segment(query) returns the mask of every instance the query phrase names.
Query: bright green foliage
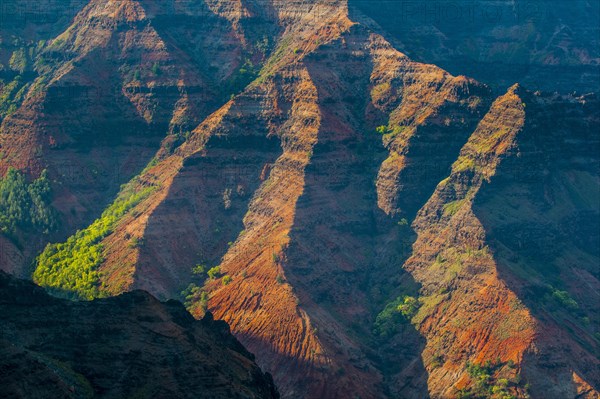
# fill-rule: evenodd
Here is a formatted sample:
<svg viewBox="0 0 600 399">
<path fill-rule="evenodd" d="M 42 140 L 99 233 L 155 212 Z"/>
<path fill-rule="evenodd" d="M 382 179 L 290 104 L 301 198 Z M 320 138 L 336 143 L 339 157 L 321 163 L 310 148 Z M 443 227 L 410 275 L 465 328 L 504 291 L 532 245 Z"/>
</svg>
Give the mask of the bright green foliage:
<svg viewBox="0 0 600 399">
<path fill-rule="evenodd" d="M 516 387 L 520 385 L 520 378 L 509 380 L 505 378 L 498 378 L 493 376 L 502 369 L 505 364 L 498 362 L 494 363 L 487 361 L 482 365 L 478 365 L 467 361 L 466 369 L 472 381 L 472 385 L 457 392 L 457 398 L 467 399 L 465 398 L 480 399 L 488 398 L 495 399 L 513 399 L 516 397 L 509 392 L 511 387 Z"/>
<path fill-rule="evenodd" d="M 192 273 L 195 275 L 203 276 L 206 272 L 206 268 L 204 265 L 198 264 L 192 269 Z"/>
<path fill-rule="evenodd" d="M 11 168 L 0 182 L 0 232 L 14 237 L 18 229 L 32 229 L 46 234 L 56 229 L 58 223 L 56 213 L 51 206 L 51 186 L 46 171 L 42 172 L 41 176 L 29 184 L 22 173 Z"/>
<path fill-rule="evenodd" d="M 408 296 L 405 296 L 403 301 L 397 306 L 397 310 L 403 315 L 405 319 L 410 320 L 416 313 L 419 307 L 419 304 L 416 298 Z"/>
<path fill-rule="evenodd" d="M 382 312 L 380 312 L 376 319 L 374 327 L 374 333 L 382 337 L 388 337 L 392 336 L 398 332 L 400 326 L 410 321 L 418 311 L 420 305 L 417 299 L 411 296 L 404 295 L 389 303 L 387 305 Z"/>
<path fill-rule="evenodd" d="M 225 275 L 222 279 L 222 285 L 227 285 L 232 281 L 232 277 L 228 275 Z"/>
<path fill-rule="evenodd" d="M 465 203 L 465 200 L 458 200 L 445 204 L 443 207 L 443 212 L 446 217 L 455 215 L 462 207 Z"/>
<path fill-rule="evenodd" d="M 122 192 L 115 202 L 104 211 L 100 218 L 87 228 L 77 232 L 64 243 L 54 244 L 49 244 L 37 259 L 37 266 L 33 276 L 34 281 L 38 284 L 52 289 L 60 293 L 68 293 L 77 298 L 89 300 L 102 295 L 99 289 L 99 275 L 97 269 L 103 261 L 103 247 L 101 243 L 102 239 L 111 234 L 121 218 L 125 215 L 144 199 L 148 197 L 155 187 L 149 187 L 136 192 L 126 190 Z"/>
<path fill-rule="evenodd" d="M 208 270 L 207 274 L 209 278 L 210 279 L 214 279 L 218 277 L 221 273 L 221 270 L 219 266 L 216 266 Z"/>
<path fill-rule="evenodd" d="M 388 127 L 383 125 L 376 128 L 377 133 L 381 134 L 383 135 L 388 133 Z"/>
</svg>

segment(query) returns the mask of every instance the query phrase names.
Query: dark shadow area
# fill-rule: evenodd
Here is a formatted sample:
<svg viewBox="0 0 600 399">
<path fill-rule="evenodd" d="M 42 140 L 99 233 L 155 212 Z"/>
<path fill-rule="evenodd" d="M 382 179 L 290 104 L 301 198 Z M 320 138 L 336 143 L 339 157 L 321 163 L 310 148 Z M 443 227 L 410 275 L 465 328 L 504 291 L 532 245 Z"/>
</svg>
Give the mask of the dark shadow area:
<svg viewBox="0 0 600 399">
<path fill-rule="evenodd" d="M 493 87 L 497 93 L 502 93 L 517 81 L 534 90 L 558 91 L 566 93 L 576 91 L 585 93 L 600 90 L 600 74 L 598 68 L 600 28 L 600 3 L 596 1 L 571 0 L 525 0 L 492 2 L 485 0 L 464 0 L 454 1 L 438 0 L 425 2 L 349 0 L 351 14 L 355 20 L 363 21 L 362 14 L 372 19 L 385 31 L 385 35 L 399 49 L 415 60 L 440 66 L 453 74 L 470 76 Z"/>
<path fill-rule="evenodd" d="M 73 302 L 49 296 L 43 289 L 25 281 L 15 279 L 0 272 L 0 309 L 3 321 L 0 325 L 0 395 L 6 397 L 60 398 L 65 397 L 100 397 L 231 398 L 236 396 L 278 398 L 271 377 L 263 373 L 253 361 L 254 357 L 231 335 L 227 323 L 216 321 L 209 315 L 202 320 L 195 320 L 180 303 L 173 301 L 162 303 L 146 292 L 135 291 L 112 298 L 80 302 Z"/>
</svg>

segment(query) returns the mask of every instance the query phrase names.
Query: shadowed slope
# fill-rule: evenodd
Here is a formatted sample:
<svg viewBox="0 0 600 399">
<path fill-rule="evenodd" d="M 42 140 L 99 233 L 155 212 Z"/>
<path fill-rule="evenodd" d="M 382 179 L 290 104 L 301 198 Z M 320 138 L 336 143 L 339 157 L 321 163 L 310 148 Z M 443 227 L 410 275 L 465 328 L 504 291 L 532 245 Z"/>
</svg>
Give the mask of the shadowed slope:
<svg viewBox="0 0 600 399">
<path fill-rule="evenodd" d="M 269 375 L 263 374 L 253 361 L 253 357 L 230 333 L 226 323 L 213 320 L 211 314 L 198 322 L 177 302 L 161 303 L 145 292 L 137 291 L 109 299 L 78 303 L 52 298 L 33 284 L 14 279 L 0 272 L 0 307 L 3 317 L 0 345 L 0 392 L 5 397 L 20 396 L 42 398 L 111 397 L 246 398 L 279 398 Z"/>
</svg>

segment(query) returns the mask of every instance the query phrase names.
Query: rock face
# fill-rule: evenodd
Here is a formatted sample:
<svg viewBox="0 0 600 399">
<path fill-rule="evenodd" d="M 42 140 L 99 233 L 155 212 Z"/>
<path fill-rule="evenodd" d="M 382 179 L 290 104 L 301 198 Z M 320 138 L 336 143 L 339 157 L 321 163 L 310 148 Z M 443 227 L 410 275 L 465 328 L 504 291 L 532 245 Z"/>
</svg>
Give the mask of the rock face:
<svg viewBox="0 0 600 399">
<path fill-rule="evenodd" d="M 253 361 L 254 357 L 232 336 L 226 323 L 214 320 L 210 314 L 197 322 L 181 304 L 174 301 L 162 303 L 147 293 L 140 291 L 131 292 L 117 297 L 89 302 L 72 302 L 51 297 L 38 287 L 0 272 L 0 306 L 3 321 L 0 330 L 0 392 L 3 397 L 49 398 L 118 397 L 221 398 L 279 398 L 270 376 L 263 373 Z"/>
<path fill-rule="evenodd" d="M 131 139 L 156 152 L 150 157 L 133 150 L 130 174 L 146 161 L 152 160 L 114 196 L 119 184 L 105 178 L 105 191 L 88 185 L 94 180 L 79 179 L 71 186 L 56 177 L 56 205 L 70 198 L 98 218 L 85 228 L 85 217 L 61 208 L 66 230 L 84 227 L 62 243 L 48 246 L 36 260 L 33 280 L 57 294 L 91 300 L 142 288 L 163 299 L 184 296 L 191 312 L 199 319 L 207 310 L 230 324 L 233 333 L 257 358 L 257 363 L 271 373 L 285 398 L 418 398 L 491 397 L 598 398 L 598 273 L 598 154 L 600 117 L 596 95 L 579 97 L 533 93 L 517 85 L 496 99 L 489 87 L 463 76 L 454 76 L 437 67 L 413 61 L 358 19 L 350 18 L 344 1 L 304 1 L 116 2 L 96 0 L 78 14 L 73 25 L 61 35 L 69 54 L 97 54 L 98 71 L 111 70 L 130 114 L 118 109 L 111 97 L 101 97 L 110 113 L 137 115 L 140 129 Z M 22 151 L 33 151 L 20 140 L 38 140 L 37 124 L 18 130 L 18 112 L 36 112 L 33 94 L 4 123 L 3 146 L 11 155 L 1 160 L 3 167 L 60 170 L 63 158 L 86 162 L 95 151 L 102 155 L 101 172 L 132 143 L 117 146 L 107 138 L 121 127 L 98 126 L 98 135 L 81 136 L 90 151 L 86 154 L 64 145 L 28 158 Z M 89 70 L 67 61 L 54 68 L 55 80 L 41 95 L 68 81 L 61 68 L 102 89 L 105 83 L 81 76 Z M 92 114 L 71 106 L 83 128 L 110 121 L 106 114 Z M 61 129 L 68 114 L 64 109 L 55 114 L 54 126 Z M 14 248 L 9 259 L 28 259 Z M 246 79 L 252 63 L 261 71 Z M 222 35 L 207 34 L 209 27 L 222 29 Z M 146 65 L 137 76 L 133 65 Z M 161 73 L 151 71 L 157 59 Z M 159 130 L 170 134 L 160 142 Z M 64 133 L 65 143 L 77 136 Z M 196 37 L 195 23 L 204 23 Z M 89 102 L 95 112 L 103 107 Z M 118 140 L 127 140 L 128 128 Z"/>
</svg>

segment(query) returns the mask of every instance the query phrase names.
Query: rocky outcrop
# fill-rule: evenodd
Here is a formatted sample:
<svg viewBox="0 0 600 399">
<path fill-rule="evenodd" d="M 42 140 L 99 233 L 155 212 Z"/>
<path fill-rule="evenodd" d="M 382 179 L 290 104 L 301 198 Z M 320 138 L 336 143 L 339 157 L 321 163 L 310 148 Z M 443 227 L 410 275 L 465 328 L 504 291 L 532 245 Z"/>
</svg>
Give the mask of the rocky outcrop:
<svg viewBox="0 0 600 399">
<path fill-rule="evenodd" d="M 0 272 L 0 305 L 3 321 L 0 331 L 0 353 L 0 392 L 4 397 L 67 398 L 85 397 L 270 398 L 279 397 L 269 375 L 263 373 L 253 361 L 254 357 L 232 336 L 226 323 L 214 320 L 210 314 L 197 322 L 185 309 L 182 304 L 172 301 L 163 304 L 145 292 L 136 291 L 108 299 L 85 302 L 72 302 L 50 297 L 43 289 Z"/>
</svg>

